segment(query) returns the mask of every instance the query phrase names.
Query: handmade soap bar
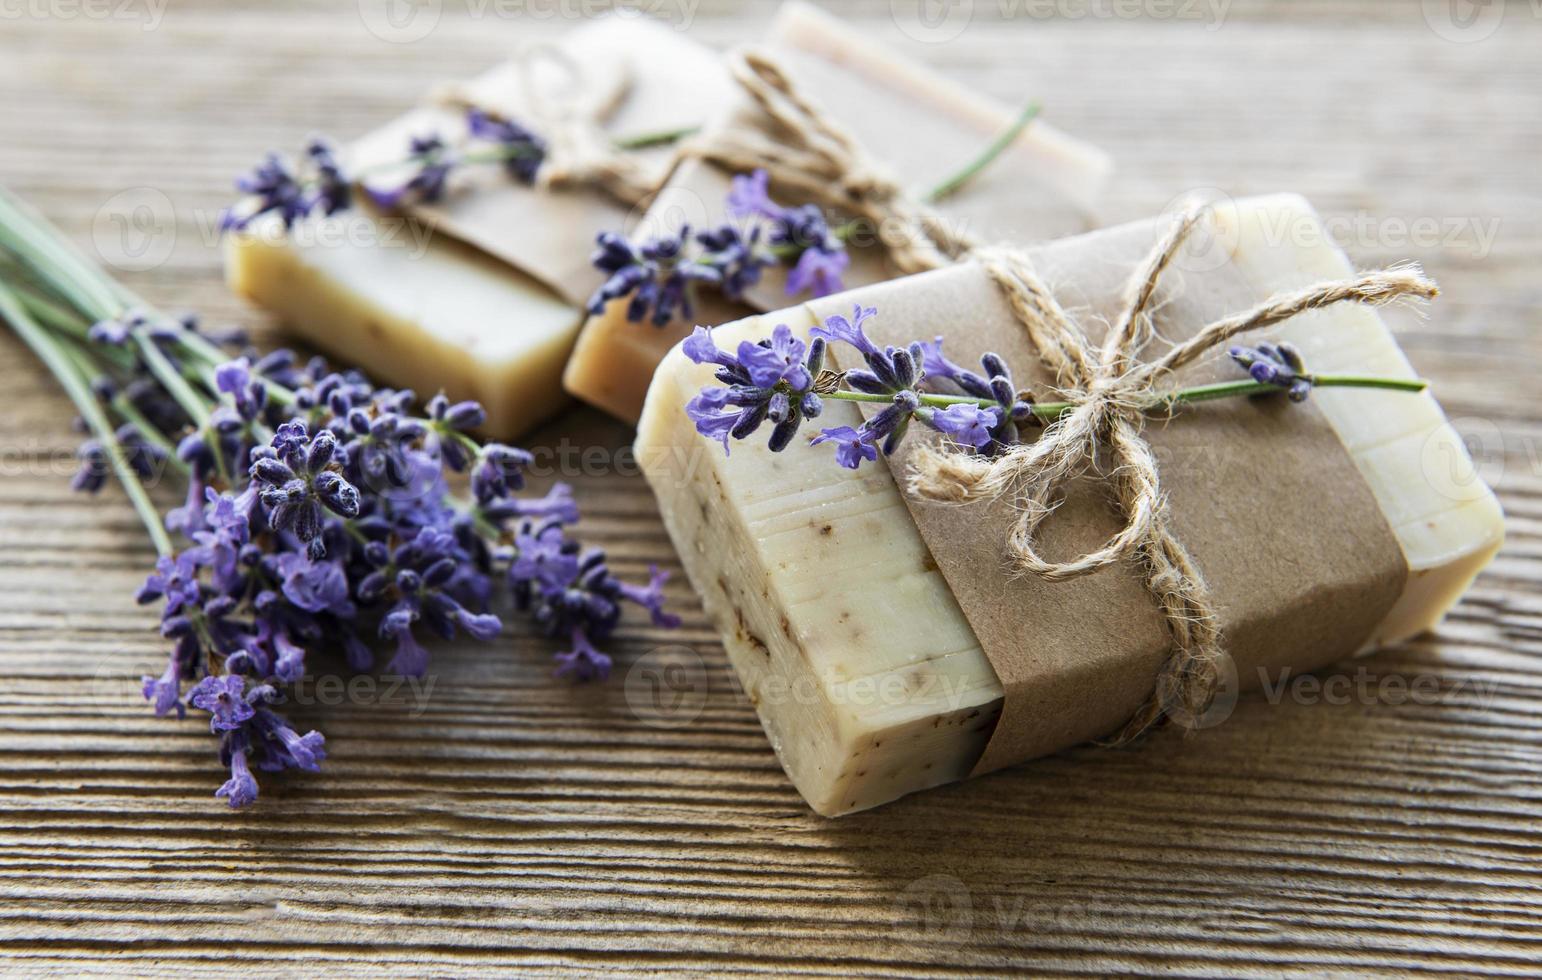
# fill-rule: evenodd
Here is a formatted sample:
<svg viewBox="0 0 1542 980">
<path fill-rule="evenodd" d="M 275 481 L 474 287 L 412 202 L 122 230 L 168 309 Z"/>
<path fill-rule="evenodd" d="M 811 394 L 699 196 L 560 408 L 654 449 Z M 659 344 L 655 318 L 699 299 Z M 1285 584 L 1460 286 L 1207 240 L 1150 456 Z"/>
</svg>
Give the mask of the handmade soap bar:
<svg viewBox="0 0 1542 980">
<path fill-rule="evenodd" d="M 807 97 L 857 139 L 866 152 L 918 193 L 957 172 L 1012 123 L 1009 109 L 872 41 L 869 37 L 809 4 L 783 3 L 764 43 Z M 1110 159 L 1099 149 L 1066 135 L 1049 123 L 1036 119 L 998 159 L 938 207 L 946 219 L 981 241 L 1052 239 L 1087 229 L 1090 209 L 1111 172 Z M 690 319 L 661 327 L 626 320 L 627 301 L 616 300 L 586 322 L 563 381 L 568 391 L 626 421 L 636 420 L 652 372 L 667 350 L 697 324 L 719 324 L 754 310 L 786 306 L 785 277 L 773 269 L 745 297 L 747 305 L 707 302 Z M 681 163 L 636 229 L 626 229 L 634 239 L 717 224 L 725 219 L 723 204 L 732 174 L 693 158 Z M 853 262 L 844 277 L 847 287 L 880 281 L 899 274 L 876 244 L 849 249 Z M 759 110 L 743 103 L 718 120 L 717 128 L 764 124 Z M 900 229 L 885 228 L 882 235 L 900 234 Z"/>
<path fill-rule="evenodd" d="M 801 438 L 776 455 L 755 439 L 733 443 L 731 456 L 695 434 L 683 406 L 712 377 L 709 367 L 691 364 L 676 348 L 663 362 L 650 389 L 639 428 L 637 453 L 685 567 L 724 637 L 726 650 L 787 772 L 810 805 L 821 814 L 836 815 L 875 806 L 914 791 L 968 776 L 977 765 L 1000 711 L 1004 689 L 923 540 L 890 471 L 881 465 L 850 471 L 833 465 L 827 447 L 808 447 Z M 1366 648 L 1397 641 L 1434 625 L 1499 547 L 1503 534 L 1501 510 L 1431 396 L 1343 388 L 1316 390 L 1310 399 L 1335 432 L 1384 516 L 1408 567 L 1400 597 L 1367 640 Z M 1284 196 L 1243 201 L 1216 214 L 1229 265 L 1263 295 L 1349 274 L 1347 260 L 1323 235 L 1280 237 L 1278 228 L 1312 228 L 1317 216 L 1299 197 Z M 1291 320 L 1273 334 L 1301 346 L 1312 370 L 1410 376 L 1414 374 L 1379 316 L 1367 308 L 1339 306 Z M 1040 747 L 1048 752 L 1116 728 L 1129 690 L 1073 704 L 1046 693 L 1042 707 L 1046 730 L 1062 733 Z M 852 298 L 875 306 L 984 280 L 979 269 L 961 267 L 860 290 Z M 804 337 L 828 302 L 765 314 L 720 328 L 714 336 L 720 348 L 769 335 L 772 325 L 785 322 Z M 827 400 L 820 426 L 857 425 L 861 418 L 852 403 Z M 1250 502 L 1236 500 L 1227 514 L 1248 514 Z M 1111 651 L 1088 649 L 1089 665 Z M 1244 670 L 1238 681 L 1246 687 L 1259 681 Z M 1053 258 L 1059 242 L 1035 254 Z"/>
<path fill-rule="evenodd" d="M 565 406 L 560 375 L 582 320 L 581 306 L 602 279 L 588 261 L 598 231 L 623 225 L 631 208 L 597 189 L 532 187 L 517 183 L 498 166 L 466 166 L 453 175 L 449 192 L 438 202 L 407 202 L 404 216 L 374 215 L 361 205 L 330 220 L 330 227 L 301 227 L 286 235 L 269 221 L 226 240 L 227 279 L 235 290 L 281 316 L 287 326 L 325 350 L 394 384 L 479 398 L 488 409 L 487 435 L 511 439 Z M 604 117 L 606 131 L 620 137 L 697 126 L 727 105 L 729 85 L 715 52 L 652 20 L 610 17 L 589 23 L 559 40 L 560 60 L 510 61 L 471 81 L 456 98 L 498 110 L 539 131 L 538 113 L 529 105 L 528 88 L 537 84 L 554 88 L 556 97 L 615 103 Z M 346 152 L 347 171 L 378 184 L 405 152 L 410 137 L 436 133 L 452 139 L 466 127 L 460 108 L 428 103 L 359 140 Z M 673 164 L 670 146 L 628 151 L 654 181 L 662 182 Z M 547 78 L 563 64 L 576 66 L 582 77 Z"/>
<path fill-rule="evenodd" d="M 396 245 L 382 245 L 383 235 L 339 235 L 327 246 L 299 247 L 266 220 L 227 241 L 227 279 L 232 290 L 263 304 L 322 348 L 394 385 L 417 388 L 424 397 L 442 389 L 453 399 L 475 398 L 487 409 L 487 432 L 510 437 L 551 416 L 567 403 L 558 381 L 580 318 L 579 312 L 525 274 L 449 237 L 425 234 L 428 229 L 405 218 L 374 215 L 362 209 L 322 221 L 344 224 L 355 231 L 363 227 L 412 227 L 418 234 L 402 232 Z M 325 227 L 306 231 L 325 236 Z"/>
</svg>

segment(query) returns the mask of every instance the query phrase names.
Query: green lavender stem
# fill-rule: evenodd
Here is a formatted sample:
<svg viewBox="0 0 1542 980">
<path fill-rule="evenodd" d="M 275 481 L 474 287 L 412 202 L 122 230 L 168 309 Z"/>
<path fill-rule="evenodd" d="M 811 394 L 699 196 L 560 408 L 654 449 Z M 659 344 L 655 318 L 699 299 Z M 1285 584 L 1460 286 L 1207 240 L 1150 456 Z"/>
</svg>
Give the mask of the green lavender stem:
<svg viewBox="0 0 1542 980">
<path fill-rule="evenodd" d="M 80 371 L 45 328 L 30 316 L 17 296 L 8 286 L 0 282 L 0 314 L 55 376 L 98 441 L 160 555 L 169 557 L 175 550 L 163 525 L 158 511 L 137 475 L 129 465 L 112 426 Z"/>
<path fill-rule="evenodd" d="M 1195 386 L 1152 396 L 1144 407 L 1148 412 L 1183 404 L 1271 393 L 1282 393 L 1282 388 L 1249 379 Z M 1315 387 L 1344 387 L 1369 388 L 1413 392 L 1423 391 L 1429 383 L 1422 379 L 1403 379 L 1371 376 L 1321 374 L 1307 376 Z M 943 408 L 958 404 L 977 405 L 984 408 L 1000 407 L 994 399 L 934 394 L 920 394 L 920 402 L 925 406 Z M 1032 412 L 1041 420 L 1052 421 L 1076 408 L 1076 403 L 1065 401 L 1034 403 Z M 820 396 L 838 400 L 888 404 L 894 399 L 889 395 L 842 390 Z"/>
<path fill-rule="evenodd" d="M 994 139 L 979 156 L 955 174 L 936 185 L 923 196 L 923 200 L 929 203 L 937 203 L 958 191 L 1006 150 L 1041 112 L 1042 106 L 1037 101 L 1026 104 L 1013 122 Z"/>
</svg>

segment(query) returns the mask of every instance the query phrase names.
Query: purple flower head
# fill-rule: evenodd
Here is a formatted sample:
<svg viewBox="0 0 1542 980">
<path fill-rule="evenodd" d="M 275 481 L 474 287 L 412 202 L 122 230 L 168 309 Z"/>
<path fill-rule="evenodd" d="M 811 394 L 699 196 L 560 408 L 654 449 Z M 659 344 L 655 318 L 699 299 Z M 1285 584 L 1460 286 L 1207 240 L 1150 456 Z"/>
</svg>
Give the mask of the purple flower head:
<svg viewBox="0 0 1542 980">
<path fill-rule="evenodd" d="M 459 162 L 458 155 L 436 134 L 412 137 L 409 144 L 409 162 L 415 169 L 406 180 L 391 187 L 381 188 L 366 186 L 365 191 L 378 207 L 392 211 L 407 202 L 433 202 L 441 198 L 446 190 L 448 178 Z"/>
<path fill-rule="evenodd" d="M 579 682 L 603 680 L 608 677 L 612 664 L 611 658 L 594 647 L 582 630 L 574 629 L 571 635 L 573 649 L 555 654 L 557 665 L 554 674 Z"/>
<path fill-rule="evenodd" d="M 243 230 L 259 216 L 270 212 L 277 214 L 287 230 L 310 212 L 311 201 L 297 177 L 277 154 L 270 153 L 251 173 L 236 180 L 236 190 L 255 199 L 245 214 L 239 214 L 233 209 L 227 209 L 221 217 L 220 230 Z"/>
<path fill-rule="evenodd" d="M 298 768 L 314 772 L 319 770 L 319 763 L 325 759 L 324 739 L 320 732 L 312 731 L 301 736 L 280 716 L 265 708 L 258 708 L 255 713 L 252 726 L 267 740 L 264 746 L 270 766 L 274 768 Z"/>
<path fill-rule="evenodd" d="M 775 425 L 768 446 L 778 452 L 789 444 L 804 419 L 819 415 L 823 404 L 812 388 L 823 363 L 825 344 L 820 338 L 808 344 L 794 337 L 788 325 L 776 325 L 772 337 L 756 342 L 742 341 L 733 357 L 718 349 L 707 331 L 699 327 L 681 348 L 694 363 L 710 363 L 719 366 L 714 376 L 727 387 L 706 387 L 685 408 L 700 434 L 721 441 L 727 453 L 729 438 L 744 439 L 768 419 Z"/>
<path fill-rule="evenodd" d="M 233 733 L 225 737 L 221 754 L 230 770 L 230 777 L 214 794 L 216 798 L 225 798 L 231 808 L 240 808 L 254 803 L 258 796 L 258 787 L 249 767 L 247 755 L 246 740 L 242 733 Z"/>
<path fill-rule="evenodd" d="M 296 607 L 307 612 L 329 612 L 344 618 L 352 618 L 355 612 L 350 597 L 348 578 L 343 563 L 337 560 L 313 560 L 304 551 L 279 554 L 274 561 L 281 580 L 281 590 L 285 598 Z"/>
<path fill-rule="evenodd" d="M 761 230 L 758 226 L 745 235 L 732 225 L 725 224 L 717 228 L 697 233 L 696 240 L 703 250 L 700 262 L 715 268 L 719 276 L 719 287 L 724 296 L 734 300 L 742 299 L 746 291 L 760 281 L 764 269 L 777 263 L 774 254 L 760 246 Z"/>
<path fill-rule="evenodd" d="M 769 197 L 769 176 L 766 170 L 758 169 L 749 174 L 738 174 L 733 177 L 726 203 L 727 213 L 732 217 L 763 217 L 774 221 L 782 218 L 786 211 Z"/>
<path fill-rule="evenodd" d="M 669 628 L 677 627 L 681 621 L 679 617 L 665 611 L 663 607 L 664 599 L 662 589 L 669 576 L 669 572 L 660 570 L 656 565 L 650 565 L 650 581 L 646 587 L 622 583 L 621 588 L 624 597 L 648 610 L 654 625 Z"/>
<path fill-rule="evenodd" d="M 196 684 L 189 693 L 188 700 L 193 706 L 211 713 L 211 730 L 216 732 L 236 730 L 253 716 L 254 709 L 244 695 L 245 679 L 239 675 L 208 675 Z"/>
<path fill-rule="evenodd" d="M 76 450 L 76 455 L 80 465 L 71 480 L 71 489 L 77 492 L 95 493 L 100 491 L 105 484 L 109 468 L 109 463 L 106 451 L 99 441 L 91 439 L 82 443 Z"/>
<path fill-rule="evenodd" d="M 329 216 L 349 208 L 352 203 L 352 184 L 343 171 L 330 144 L 319 138 L 312 138 L 305 149 L 315 176 L 315 187 L 310 200 L 310 208 L 321 210 L 323 214 Z"/>
<path fill-rule="evenodd" d="M 855 348 L 864 357 L 877 352 L 878 348 L 865 334 L 863 326 L 866 321 L 877 315 L 877 309 L 872 307 L 866 308 L 857 303 L 853 308 L 853 315 L 850 320 L 840 315 L 833 315 L 827 318 L 823 326 L 815 326 L 810 332 L 812 336 L 825 338 L 829 343 L 844 342 Z"/>
<path fill-rule="evenodd" d="M 839 465 L 851 469 L 857 469 L 863 460 L 876 461 L 878 453 L 867 432 L 860 431 L 849 426 L 822 429 L 810 442 L 810 446 L 828 442 L 834 443 L 836 448 L 836 459 Z"/>
<path fill-rule="evenodd" d="M 934 428 L 948 436 L 958 443 L 979 450 L 990 444 L 993 438 L 992 432 L 1000 422 L 1000 411 L 994 408 L 985 408 L 972 404 L 962 403 L 949 406 L 945 409 L 934 409 L 924 419 Z"/>
<path fill-rule="evenodd" d="M 495 144 L 505 153 L 504 166 L 511 176 L 525 184 L 533 184 L 546 155 L 546 144 L 541 138 L 514 121 L 495 117 L 477 108 L 471 108 L 467 113 L 467 128 L 473 138 Z"/>
<path fill-rule="evenodd" d="M 723 272 L 716 265 L 688 256 L 686 246 L 690 238 L 690 226 L 683 226 L 677 234 L 655 237 L 636 246 L 613 232 L 601 232 L 597 238 L 598 247 L 591 260 L 595 267 L 609 274 L 608 280 L 588 299 L 587 310 L 594 315 L 601 314 L 609 303 L 630 296 L 626 316 L 631 323 L 649 320 L 656 326 L 664 326 L 677 316 L 688 319 L 694 316 L 694 291 L 698 283 L 722 284 Z"/>
<path fill-rule="evenodd" d="M 1299 350 L 1287 342 L 1277 343 L 1262 342 L 1254 347 L 1234 346 L 1229 349 L 1230 357 L 1247 369 L 1250 376 L 1255 382 L 1284 389 L 1291 401 L 1299 402 L 1307 399 L 1313 384 L 1313 377 L 1305 371 L 1304 362 Z"/>
<path fill-rule="evenodd" d="M 836 249 L 827 249 L 823 247 L 812 247 L 804 250 L 787 276 L 786 291 L 788 295 L 797 295 L 806 291 L 816 298 L 844 290 L 842 276 L 849 264 L 849 256 L 844 247 Z"/>
<path fill-rule="evenodd" d="M 181 675 L 182 665 L 180 657 L 174 652 L 169 659 L 167 669 L 158 677 L 146 676 L 142 678 L 142 692 L 145 699 L 151 702 L 156 715 L 163 716 L 175 709 L 179 718 L 185 717 L 185 707 L 181 700 Z"/>
</svg>

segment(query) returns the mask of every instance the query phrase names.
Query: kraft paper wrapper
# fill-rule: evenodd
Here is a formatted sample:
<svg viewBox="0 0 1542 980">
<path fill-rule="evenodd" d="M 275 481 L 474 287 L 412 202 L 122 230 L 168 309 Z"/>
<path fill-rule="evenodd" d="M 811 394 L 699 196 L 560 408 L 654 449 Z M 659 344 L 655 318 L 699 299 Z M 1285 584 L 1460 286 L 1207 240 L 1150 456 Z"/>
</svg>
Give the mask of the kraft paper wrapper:
<svg viewBox="0 0 1542 980">
<path fill-rule="evenodd" d="M 596 188 L 550 190 L 518 184 L 498 164 L 478 164 L 456 172 L 444 197 L 436 203 L 404 205 L 403 210 L 434 228 L 527 272 L 576 306 L 582 306 L 604 277 L 589 264 L 598 232 L 622 228 L 635 218 L 631 210 Z M 646 19 L 610 17 L 587 24 L 554 42 L 585 72 L 585 89 L 576 96 L 602 103 L 621 92 L 621 99 L 603 126 L 611 134 L 626 136 L 700 125 L 722 113 L 732 97 L 732 83 L 717 54 L 667 26 Z M 401 160 L 411 136 L 438 133 L 454 141 L 465 134 L 464 113 L 444 106 L 425 105 L 358 141 L 348 150 L 351 172 Z M 539 132 L 538 116 L 527 107 L 525 73 L 512 61 L 500 65 L 464 86 L 476 104 L 497 110 Z M 670 173 L 674 148 L 663 146 L 628 152 L 652 171 L 660 185 Z M 572 86 L 555 65 L 538 63 L 533 79 L 553 92 L 566 93 Z M 390 168 L 367 176 L 364 181 L 386 187 L 399 175 Z"/>
<path fill-rule="evenodd" d="M 966 166 L 1013 121 L 1017 112 L 873 41 L 866 34 L 803 2 L 783 3 L 763 41 L 799 87 L 858 139 L 865 150 L 906 186 L 921 193 Z M 1094 224 L 1089 211 L 1113 169 L 1107 156 L 1065 134 L 1041 117 L 1033 122 L 992 164 L 938 207 L 943 214 L 983 240 L 1036 241 L 1082 232 Z M 789 305 L 784 272 L 770 268 L 740 304 L 704 293 L 693 318 L 658 328 L 624 321 L 625 301 L 616 301 L 586 324 L 573 360 L 613 357 L 641 378 L 612 379 L 617 370 L 569 370 L 570 391 L 609 410 L 636 419 L 653 365 L 696 324 L 714 325 Z M 696 158 L 681 162 L 630 236 L 649 236 L 717 225 L 726 220 L 725 201 L 733 175 Z M 844 280 L 849 287 L 884 281 L 899 275 L 880 247 L 854 247 Z M 767 127 L 770 121 L 734 84 L 734 103 L 701 138 L 725 127 Z M 772 185 L 772 195 L 784 204 L 802 203 Z M 635 349 L 635 358 L 615 358 L 616 344 Z"/>
<path fill-rule="evenodd" d="M 1258 668 L 1309 671 L 1354 654 L 1379 625 L 1402 592 L 1408 571 L 1400 546 L 1352 458 L 1314 404 L 1272 397 L 1211 402 L 1181 410 L 1171 421 L 1151 420 L 1144 431 L 1157 456 L 1173 531 L 1191 552 L 1213 593 L 1225 644 L 1243 688 L 1257 683 Z M 1004 539 L 1011 519 L 1005 504 L 936 504 L 905 492 L 911 514 L 1006 692 L 1000 720 L 973 774 L 979 774 L 1108 734 L 1125 722 L 1149 695 L 1170 643 L 1164 623 L 1133 562 L 1060 583 L 1007 569 Z M 944 349 L 955 362 L 974 367 L 979 352 L 996 351 L 1011 365 L 1016 383 L 1043 392 L 1052 381 L 986 270 L 970 263 L 815 301 L 809 308 L 821 319 L 860 304 L 879 310 L 867 331 L 876 343 L 896 345 L 945 333 Z M 1130 273 L 1169 224 L 1155 221 L 1123 226 L 1028 250 L 1040 275 L 1096 343 L 1120 307 Z M 1157 338 L 1140 356 L 1148 360 L 1208 323 L 1303 282 L 1249 282 L 1234 261 L 1209 271 L 1186 273 L 1181 260 L 1165 274 L 1158 294 Z M 1089 476 L 1069 485 L 1063 504 L 1043 526 L 1041 554 L 1065 559 L 1098 547 L 1120 527 L 1103 480 Z M 1183 386 L 1239 377 L 1222 348 L 1170 379 Z M 919 424 L 889 463 L 903 488 L 914 439 L 938 438 Z M 832 345 L 842 369 L 861 365 L 846 345 Z M 1269 335 L 1289 337 L 1288 322 Z"/>
</svg>

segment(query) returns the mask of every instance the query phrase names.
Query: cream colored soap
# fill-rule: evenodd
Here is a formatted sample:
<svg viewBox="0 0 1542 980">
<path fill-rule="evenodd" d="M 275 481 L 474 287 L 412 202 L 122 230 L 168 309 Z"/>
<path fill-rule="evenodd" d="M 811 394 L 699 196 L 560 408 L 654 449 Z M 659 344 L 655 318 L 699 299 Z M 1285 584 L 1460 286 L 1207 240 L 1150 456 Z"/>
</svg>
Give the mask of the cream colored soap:
<svg viewBox="0 0 1542 980">
<path fill-rule="evenodd" d="M 710 368 L 692 364 L 676 349 L 665 358 L 650 389 L 639 427 L 637 453 L 685 567 L 724 637 L 725 648 L 783 765 L 809 804 L 824 816 L 853 812 L 968 775 L 983 749 L 1002 690 L 941 574 L 935 570 L 888 468 L 869 466 L 855 472 L 835 466 L 828 452 L 799 441 L 775 455 L 754 439 L 733 443 L 731 456 L 695 434 L 683 404 L 712 379 Z M 1355 459 L 1396 534 L 1411 571 L 1403 594 L 1371 645 L 1396 642 L 1435 624 L 1496 552 L 1504 536 L 1501 510 L 1432 396 L 1325 388 L 1312 395 Z M 1244 201 L 1216 215 L 1237 267 L 1264 288 L 1284 288 L 1350 273 L 1346 258 L 1321 234 L 1303 248 L 1271 234 L 1282 218 L 1322 230 L 1309 206 L 1294 195 Z M 1411 369 L 1378 314 L 1365 308 L 1340 306 L 1299 318 L 1278 333 L 1303 347 L 1308 364 L 1324 372 L 1353 370 L 1412 376 Z M 806 338 L 812 317 L 800 308 L 757 316 L 720 328 L 714 337 L 721 348 L 768 335 L 773 324 L 786 323 Z M 827 401 L 821 426 L 858 425 L 860 416 L 851 403 Z"/>
<path fill-rule="evenodd" d="M 485 431 L 494 438 L 513 438 L 568 404 L 559 379 L 582 315 L 528 275 L 406 218 L 378 216 L 362 206 L 332 218 L 313 218 L 307 226 L 285 235 L 272 221 L 255 222 L 249 232 L 226 237 L 226 274 L 231 289 L 272 311 L 339 362 L 358 366 L 387 383 L 416 388 L 425 397 L 442 388 L 450 397 L 478 399 L 489 413 Z"/>
</svg>

